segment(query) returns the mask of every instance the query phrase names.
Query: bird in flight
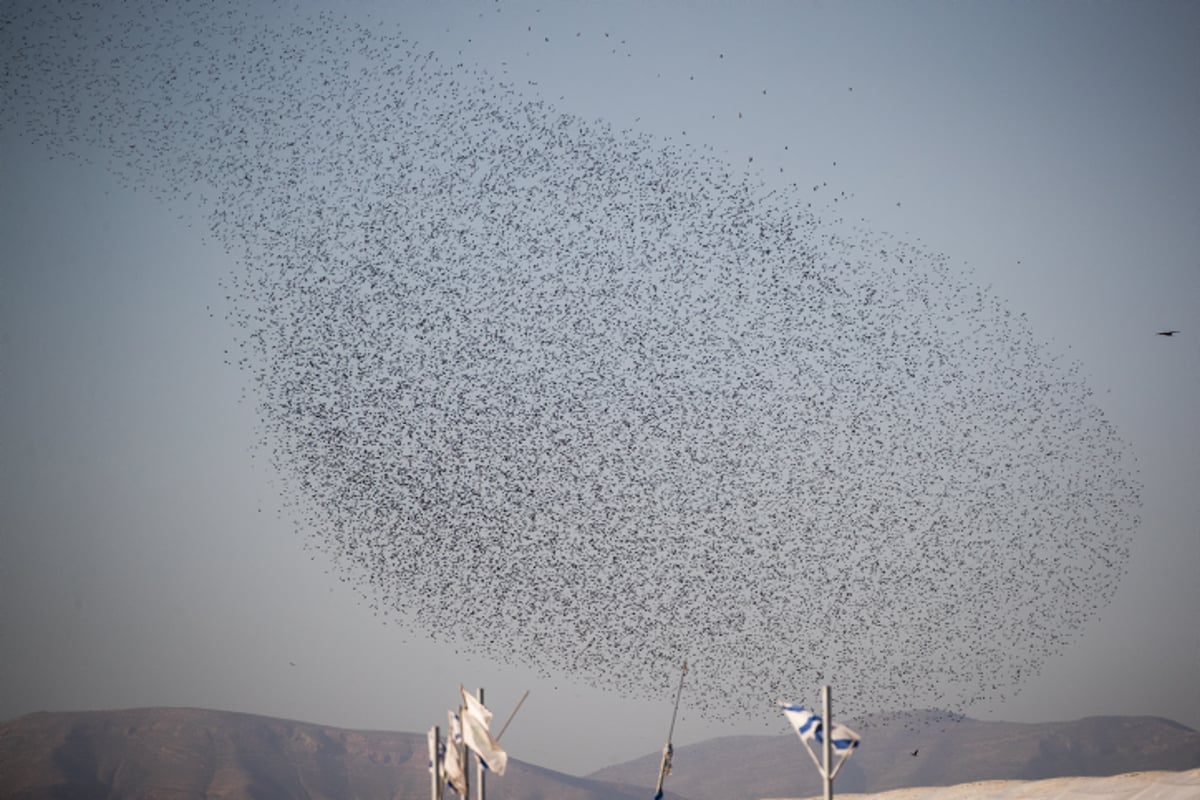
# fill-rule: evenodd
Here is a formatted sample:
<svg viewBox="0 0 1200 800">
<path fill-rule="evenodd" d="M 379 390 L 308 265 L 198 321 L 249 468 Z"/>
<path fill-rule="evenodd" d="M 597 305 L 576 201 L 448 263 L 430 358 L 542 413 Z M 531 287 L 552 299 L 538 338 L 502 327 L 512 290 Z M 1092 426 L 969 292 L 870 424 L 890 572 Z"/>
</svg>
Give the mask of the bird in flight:
<svg viewBox="0 0 1200 800">
<path fill-rule="evenodd" d="M 918 755 L 919 749 L 912 751 L 911 755 L 914 757 L 915 757 Z"/>
<path fill-rule="evenodd" d="M 1165 331 L 1160 331 L 1155 335 L 1170 337 L 1180 332 L 1177 330 L 1169 330 Z"/>
</svg>

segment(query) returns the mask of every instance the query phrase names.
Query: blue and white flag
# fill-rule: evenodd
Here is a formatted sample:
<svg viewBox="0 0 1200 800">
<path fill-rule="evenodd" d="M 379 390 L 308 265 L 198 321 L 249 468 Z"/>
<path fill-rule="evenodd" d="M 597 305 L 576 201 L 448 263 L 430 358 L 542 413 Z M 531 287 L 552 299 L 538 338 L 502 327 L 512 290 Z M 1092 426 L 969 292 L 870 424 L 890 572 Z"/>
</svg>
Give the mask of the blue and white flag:
<svg viewBox="0 0 1200 800">
<path fill-rule="evenodd" d="M 462 735 L 464 743 L 477 755 L 486 770 L 502 776 L 506 772 L 507 754 L 490 733 L 488 728 L 493 714 L 474 696 L 469 693 L 460 684 L 460 693 L 464 702 L 462 717 Z"/>
<path fill-rule="evenodd" d="M 805 707 L 793 704 L 781 704 L 781 708 L 796 732 L 805 742 L 815 742 L 823 745 L 823 722 L 820 716 Z M 835 752 L 847 753 L 858 747 L 861 737 L 846 726 L 836 723 L 833 726 L 832 747 Z"/>
<path fill-rule="evenodd" d="M 436 774 L 440 769 L 442 760 L 441 745 L 436 725 L 429 730 L 427 735 L 428 753 L 428 767 L 431 774 Z"/>
<path fill-rule="evenodd" d="M 467 792 L 465 768 L 462 757 L 462 750 L 463 740 L 461 720 L 458 714 L 453 711 L 448 711 L 449 727 L 443 761 L 443 773 L 446 784 L 455 790 L 461 797 L 465 798 Z"/>
<path fill-rule="evenodd" d="M 833 751 L 840 753 L 849 753 L 859 746 L 861 740 L 858 734 L 842 724 L 835 723 L 832 727 L 832 733 L 831 740 Z"/>
<path fill-rule="evenodd" d="M 800 705 L 780 703 L 780 706 L 792 727 L 805 742 L 822 742 L 821 735 L 822 721 L 820 716 Z"/>
<path fill-rule="evenodd" d="M 670 773 L 672 767 L 673 751 L 673 747 L 669 741 L 664 747 L 662 764 L 660 772 L 659 787 L 652 800 L 663 800 L 664 796 L 664 790 L 661 785 L 662 779 Z"/>
</svg>

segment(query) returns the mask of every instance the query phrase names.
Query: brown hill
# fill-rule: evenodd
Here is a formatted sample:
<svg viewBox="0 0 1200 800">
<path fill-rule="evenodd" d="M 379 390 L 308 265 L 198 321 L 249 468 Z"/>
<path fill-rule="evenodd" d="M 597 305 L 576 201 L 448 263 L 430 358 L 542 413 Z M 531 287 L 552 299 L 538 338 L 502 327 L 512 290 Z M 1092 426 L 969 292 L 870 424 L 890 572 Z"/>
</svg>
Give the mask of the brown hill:
<svg viewBox="0 0 1200 800">
<path fill-rule="evenodd" d="M 1028 780 L 1072 776 L 1107 776 L 1142 770 L 1184 770 L 1200 767 L 1200 733 L 1169 720 L 1151 717 L 1095 717 L 1069 722 L 1034 724 L 978 721 L 937 712 L 919 712 L 887 721 L 871 720 L 850 722 L 863 735 L 863 743 L 836 778 L 836 792 L 878 792 L 913 786 L 946 786 L 984 780 Z M 797 736 L 789 735 L 727 737 L 676 748 L 669 788 L 693 800 L 747 800 L 765 797 L 810 797 L 822 795 L 822 782 Z M 651 755 L 597 771 L 588 777 L 648 787 L 647 777 L 655 775 L 658 755 Z"/>
<path fill-rule="evenodd" d="M 0 797 L 16 800 L 94 798 L 425 798 L 429 792 L 423 734 L 349 730 L 238 713 L 189 709 L 136 709 L 123 711 L 34 714 L 0 725 Z M 1061 776 L 1102 776 L 1142 770 L 1182 770 L 1200 767 L 1200 733 L 1167 720 L 1148 717 L 1098 717 L 1063 723 L 1029 724 L 978 721 L 935 714 L 916 714 L 887 721 L 857 721 L 865 742 L 837 779 L 838 792 L 877 792 L 908 786 L 944 786 L 982 780 L 1033 780 Z M 735 800 L 739 798 L 820 796 L 821 788 L 815 769 L 794 735 L 728 737 L 677 748 L 669 786 L 676 800 Z M 489 800 L 646 800 L 658 767 L 658 753 L 578 778 L 510 759 L 507 775 L 489 780 Z"/>
<path fill-rule="evenodd" d="M 198 798 L 341 798 L 366 797 L 423 800 L 429 796 L 426 743 L 424 734 L 348 730 L 239 713 L 179 708 L 153 708 L 116 711 L 32 714 L 0 725 L 0 797 L 16 800 L 73 800 L 87 798 Z M 512 759 L 504 776 L 491 776 L 487 785 L 490 800 L 644 800 L 646 791 L 555 772 Z"/>
</svg>

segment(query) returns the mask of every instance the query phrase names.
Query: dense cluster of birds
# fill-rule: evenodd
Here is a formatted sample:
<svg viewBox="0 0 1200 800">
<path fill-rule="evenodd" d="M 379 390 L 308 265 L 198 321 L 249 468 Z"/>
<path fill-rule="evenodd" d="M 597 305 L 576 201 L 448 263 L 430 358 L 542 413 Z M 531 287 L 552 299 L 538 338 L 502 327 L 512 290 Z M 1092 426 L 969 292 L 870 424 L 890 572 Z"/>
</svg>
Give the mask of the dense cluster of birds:
<svg viewBox="0 0 1200 800">
<path fill-rule="evenodd" d="M 0 19 L 1 123 L 58 153 L 101 162 L 125 183 L 208 218 L 208 233 L 239 256 L 245 269 L 230 281 L 231 317 L 246 345 L 239 363 L 254 379 L 265 440 L 305 531 L 378 608 L 423 634 L 550 674 L 569 674 L 628 696 L 665 696 L 686 657 L 691 705 L 714 719 L 762 713 L 770 701 L 828 681 L 838 686 L 840 714 L 921 705 L 958 709 L 1016 688 L 1107 602 L 1124 571 L 1139 500 L 1126 446 L 1091 399 L 1084 377 L 1037 342 L 1024 318 L 928 249 L 812 209 L 812 186 L 767 187 L 751 169 L 708 150 L 560 112 L 533 90 L 442 59 L 395 31 L 328 14 L 280 23 L 236 3 L 15 3 Z"/>
</svg>

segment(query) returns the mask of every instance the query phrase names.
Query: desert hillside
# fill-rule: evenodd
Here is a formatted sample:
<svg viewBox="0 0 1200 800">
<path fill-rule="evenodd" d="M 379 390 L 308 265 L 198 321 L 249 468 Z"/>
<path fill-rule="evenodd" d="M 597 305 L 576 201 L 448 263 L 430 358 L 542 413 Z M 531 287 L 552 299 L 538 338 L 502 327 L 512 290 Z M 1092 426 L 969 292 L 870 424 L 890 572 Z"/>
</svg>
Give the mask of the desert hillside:
<svg viewBox="0 0 1200 800">
<path fill-rule="evenodd" d="M 1031 780 L 1078 776 L 1108 776 L 1142 770 L 1184 770 L 1200 767 L 1200 733 L 1172 721 L 1154 717 L 1092 717 L 1074 721 L 1032 724 L 977 720 L 930 711 L 912 713 L 888 719 L 865 719 L 851 724 L 863 737 L 862 745 L 836 778 L 838 793 L 875 793 L 903 787 L 946 786 L 989 780 Z M 815 768 L 795 735 L 724 737 L 677 748 L 669 788 L 693 800 L 753 800 L 764 797 L 820 796 L 823 785 Z M 647 787 L 654 776 L 658 756 L 654 754 L 597 771 L 589 777 Z"/>
<path fill-rule="evenodd" d="M 95 798 L 198 798 L 342 799 L 347 798 L 427 798 L 430 792 L 425 734 L 350 730 L 234 712 L 176 708 L 150 708 L 117 711 L 31 714 L 0 725 L 0 797 L 27 800 L 81 800 Z M 643 800 L 645 791 L 560 773 L 511 759 L 505 776 L 492 776 L 487 785 L 490 800 Z"/>
<path fill-rule="evenodd" d="M 0 797 L 27 800 L 81 800 L 85 798 L 258 799 L 428 798 L 429 783 L 425 736 L 419 733 L 351 730 L 234 712 L 178 708 L 148 708 L 97 712 L 36 713 L 0 724 Z M 926 711 L 880 721 L 862 720 L 863 745 L 837 778 L 838 798 L 866 792 L 893 800 L 921 797 L 942 800 L 1006 800 L 1029 797 L 1062 800 L 1099 796 L 1114 800 L 1178 800 L 1200 798 L 1200 733 L 1165 719 L 1149 717 L 1103 717 L 1038 725 L 979 721 Z M 751 800 L 821 796 L 821 782 L 796 736 L 725 737 L 678 748 L 667 787 L 672 800 Z M 511 759 L 506 774 L 488 780 L 488 800 L 648 800 L 657 773 L 659 753 L 578 777 Z M 1123 773 L 1140 773 L 1140 778 L 1104 778 Z"/>
</svg>

